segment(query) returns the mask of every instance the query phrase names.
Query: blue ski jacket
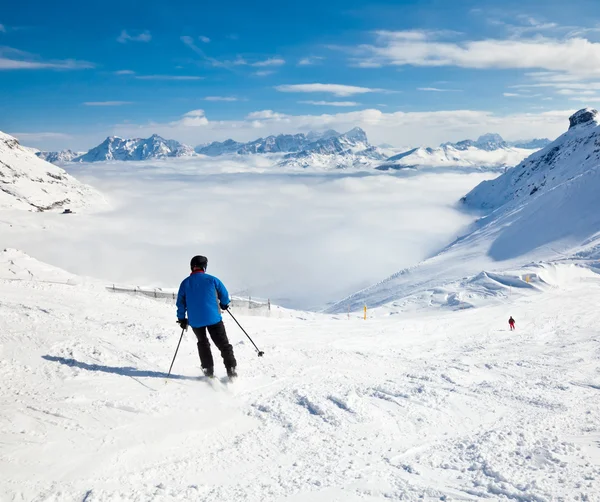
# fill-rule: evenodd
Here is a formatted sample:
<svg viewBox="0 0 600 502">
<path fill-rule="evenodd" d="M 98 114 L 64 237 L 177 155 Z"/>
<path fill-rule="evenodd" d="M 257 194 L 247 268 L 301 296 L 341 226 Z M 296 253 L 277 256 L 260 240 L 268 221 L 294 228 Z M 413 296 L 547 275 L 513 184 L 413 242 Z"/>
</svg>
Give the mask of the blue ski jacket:
<svg viewBox="0 0 600 502">
<path fill-rule="evenodd" d="M 227 289 L 219 279 L 202 271 L 194 271 L 190 276 L 183 280 L 180 286 L 177 299 L 177 319 L 184 319 L 187 311 L 189 325 L 194 328 L 208 326 L 219 323 L 222 319 L 219 304 L 225 305 L 229 305 L 230 299 Z"/>
</svg>

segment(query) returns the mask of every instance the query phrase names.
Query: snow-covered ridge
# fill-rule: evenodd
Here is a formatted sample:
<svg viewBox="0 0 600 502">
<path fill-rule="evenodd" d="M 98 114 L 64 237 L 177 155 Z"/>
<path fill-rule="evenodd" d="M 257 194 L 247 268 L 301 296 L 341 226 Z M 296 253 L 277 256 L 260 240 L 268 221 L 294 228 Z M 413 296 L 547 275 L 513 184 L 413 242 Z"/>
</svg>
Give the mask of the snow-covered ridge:
<svg viewBox="0 0 600 502">
<path fill-rule="evenodd" d="M 85 152 L 77 152 L 67 149 L 68 150 L 56 151 L 39 151 L 35 153 L 38 157 L 48 162 L 55 164 L 61 164 L 71 162 L 75 159 L 85 154 Z"/>
<path fill-rule="evenodd" d="M 103 203 L 101 195 L 90 187 L 79 182 L 62 169 L 39 158 L 30 150 L 22 147 L 15 137 L 0 132 L 0 208 L 10 208 L 43 211 L 66 206 L 72 209 Z"/>
<path fill-rule="evenodd" d="M 193 148 L 173 140 L 167 140 L 155 134 L 148 138 L 123 139 L 119 137 L 113 136 L 108 137 L 104 142 L 84 154 L 72 159 L 75 162 L 92 162 L 112 160 L 125 161 L 138 161 L 163 158 L 168 157 L 177 157 L 194 155 Z"/>
<path fill-rule="evenodd" d="M 494 279 L 506 274 L 508 270 L 520 270 L 529 263 L 537 261 L 575 263 L 597 270 L 600 245 L 600 118 L 596 110 L 584 109 L 571 116 L 569 130 L 545 148 L 533 154 L 517 166 L 494 180 L 483 182 L 462 199 L 467 207 L 490 212 L 463 235 L 438 254 L 416 266 L 396 273 L 376 285 L 356 293 L 329 308 L 328 312 L 345 312 L 348 308 L 355 310 L 366 304 L 378 306 L 419 298 L 421 304 L 459 307 L 465 298 L 447 297 L 454 291 L 480 288 L 484 282 L 491 284 L 502 282 Z"/>
<path fill-rule="evenodd" d="M 530 142 L 516 142 L 512 143 L 506 142 L 499 134 L 486 134 L 481 136 L 476 140 L 465 140 L 454 143 L 443 143 L 438 148 L 421 147 L 415 148 L 388 158 L 378 169 L 383 170 L 423 167 L 465 167 L 489 169 L 511 167 L 517 164 L 530 155 L 533 149 L 540 148 L 542 144 L 547 144 L 550 140 L 534 140 Z"/>
<path fill-rule="evenodd" d="M 526 198 L 557 187 L 567 181 L 591 171 L 597 170 L 600 165 L 600 132 L 598 111 L 591 109 L 583 109 L 571 116 L 569 130 L 543 149 L 533 154 L 507 173 L 493 180 L 484 182 L 465 196 L 463 200 L 466 205 L 477 208 L 494 209 L 514 200 L 522 201 Z"/>
<path fill-rule="evenodd" d="M 195 149 L 196 153 L 211 156 L 217 156 L 236 153 L 242 155 L 250 154 L 273 153 L 281 153 L 298 152 L 305 149 L 310 144 L 320 139 L 325 140 L 329 138 L 341 136 L 341 134 L 333 130 L 328 130 L 321 133 L 314 132 L 293 134 L 286 134 L 272 135 L 245 143 L 238 142 L 231 139 L 221 142 L 216 141 L 206 145 L 198 145 Z"/>
</svg>

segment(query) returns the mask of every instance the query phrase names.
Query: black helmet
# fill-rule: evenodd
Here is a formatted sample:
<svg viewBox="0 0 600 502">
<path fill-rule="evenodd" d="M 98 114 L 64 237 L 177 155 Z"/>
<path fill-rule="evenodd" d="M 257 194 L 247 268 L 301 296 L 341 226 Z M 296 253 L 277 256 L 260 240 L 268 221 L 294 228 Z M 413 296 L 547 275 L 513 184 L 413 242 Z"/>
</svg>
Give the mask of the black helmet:
<svg viewBox="0 0 600 502">
<path fill-rule="evenodd" d="M 205 256 L 197 255 L 192 258 L 190 264 L 191 270 L 198 269 L 206 270 L 208 262 L 208 260 Z"/>
</svg>

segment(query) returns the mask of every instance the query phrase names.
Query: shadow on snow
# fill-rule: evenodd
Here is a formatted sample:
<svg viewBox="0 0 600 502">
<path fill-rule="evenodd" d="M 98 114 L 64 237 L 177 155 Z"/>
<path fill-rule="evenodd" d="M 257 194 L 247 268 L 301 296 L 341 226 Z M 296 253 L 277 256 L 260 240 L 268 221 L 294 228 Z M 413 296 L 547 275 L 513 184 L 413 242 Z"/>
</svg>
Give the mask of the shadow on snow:
<svg viewBox="0 0 600 502">
<path fill-rule="evenodd" d="M 142 370 L 128 366 L 122 367 L 101 365 L 99 364 L 88 364 L 74 359 L 48 355 L 43 355 L 42 358 L 48 361 L 54 362 L 58 362 L 67 366 L 80 368 L 89 371 L 93 371 L 111 373 L 134 378 L 139 377 L 164 378 L 168 377 L 167 373 L 163 372 L 147 370 Z M 171 374 L 168 379 L 181 380 L 197 380 L 199 377 L 194 377 Z"/>
</svg>

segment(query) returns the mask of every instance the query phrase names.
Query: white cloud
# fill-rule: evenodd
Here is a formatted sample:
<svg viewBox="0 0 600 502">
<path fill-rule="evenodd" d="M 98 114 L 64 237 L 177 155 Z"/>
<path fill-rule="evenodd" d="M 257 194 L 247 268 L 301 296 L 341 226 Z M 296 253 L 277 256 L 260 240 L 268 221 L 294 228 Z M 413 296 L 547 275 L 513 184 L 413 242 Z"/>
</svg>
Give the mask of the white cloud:
<svg viewBox="0 0 600 502">
<path fill-rule="evenodd" d="M 2 24 L 0 24 L 0 32 L 5 33 L 6 33 L 6 29 L 4 25 Z"/>
<path fill-rule="evenodd" d="M 298 63 L 299 66 L 305 66 L 318 64 L 320 62 L 326 58 L 319 56 L 311 56 L 300 59 Z"/>
<path fill-rule="evenodd" d="M 556 91 L 556 94 L 568 96 L 577 95 L 595 95 L 597 91 L 593 90 L 582 90 L 564 89 L 560 89 Z"/>
<path fill-rule="evenodd" d="M 199 36 L 198 39 L 204 43 L 209 43 L 211 41 L 209 37 L 203 36 Z"/>
<path fill-rule="evenodd" d="M 269 59 L 262 61 L 256 62 L 251 64 L 251 66 L 258 67 L 280 66 L 285 64 L 285 60 L 281 58 L 269 58 Z"/>
<path fill-rule="evenodd" d="M 364 64 L 430 66 L 452 66 L 481 69 L 540 69 L 580 76 L 591 75 L 600 75 L 600 43 L 595 43 L 583 38 L 557 39 L 541 37 L 502 40 L 494 39 L 454 42 L 442 42 L 425 32 L 400 32 L 380 31 L 375 45 L 362 45 L 354 50 Z"/>
<path fill-rule="evenodd" d="M 49 139 L 68 139 L 73 137 L 72 135 L 63 133 L 51 132 L 17 132 L 9 134 L 20 140 L 25 141 L 35 141 Z"/>
<path fill-rule="evenodd" d="M 262 71 L 257 71 L 253 73 L 253 75 L 258 76 L 266 76 L 271 75 L 275 73 L 275 71 L 271 70 L 260 70 Z"/>
<path fill-rule="evenodd" d="M 131 104 L 133 103 L 129 101 L 102 101 L 100 102 L 84 102 L 83 104 L 87 106 L 119 106 Z"/>
<path fill-rule="evenodd" d="M 361 94 L 381 91 L 381 89 L 376 89 L 363 87 L 335 84 L 331 84 L 314 83 L 310 84 L 304 84 L 282 85 L 276 86 L 275 89 L 281 92 L 298 93 L 315 93 L 313 92 L 330 93 L 339 97 L 345 97 L 357 94 Z"/>
<path fill-rule="evenodd" d="M 215 101 L 224 102 L 229 102 L 238 101 L 238 97 L 220 96 L 208 96 L 203 99 L 206 101 L 212 101 L 217 102 Z"/>
<path fill-rule="evenodd" d="M 186 113 L 180 120 L 171 124 L 178 126 L 189 127 L 202 127 L 208 125 L 208 120 L 205 116 L 204 110 L 198 109 Z"/>
<path fill-rule="evenodd" d="M 582 97 L 574 97 L 568 98 L 572 101 L 575 101 L 585 103 L 596 103 L 600 102 L 600 96 L 596 97 L 584 96 L 580 96 Z"/>
<path fill-rule="evenodd" d="M 462 92 L 461 90 L 457 89 L 446 89 L 431 87 L 421 87 L 416 89 L 420 91 L 431 92 Z"/>
<path fill-rule="evenodd" d="M 185 81 L 189 81 L 202 80 L 206 77 L 196 76 L 169 75 L 139 75 L 134 78 L 141 80 L 162 80 Z"/>
<path fill-rule="evenodd" d="M 127 30 L 123 30 L 117 39 L 118 43 L 127 43 L 128 41 L 143 42 L 149 42 L 152 38 L 150 32 L 146 30 L 136 35 L 130 35 Z"/>
<path fill-rule="evenodd" d="M 275 112 L 271 110 L 263 110 L 249 113 L 246 117 L 246 119 L 251 120 L 261 119 L 272 120 L 278 120 L 282 119 L 287 118 L 287 115 Z"/>
<path fill-rule="evenodd" d="M 70 59 L 64 60 L 51 60 L 45 61 L 34 55 L 20 50 L 8 47 L 0 47 L 0 70 L 38 70 L 42 69 L 61 70 L 73 70 L 95 68 L 94 64 L 89 62 Z"/>
<path fill-rule="evenodd" d="M 504 97 L 525 98 L 531 98 L 540 97 L 543 95 L 541 94 L 530 94 L 516 93 L 506 92 L 502 94 Z"/>
<path fill-rule="evenodd" d="M 321 106 L 349 107 L 353 107 L 361 105 L 360 103 L 349 101 L 313 101 L 307 100 L 309 101 L 300 101 L 297 103 L 303 104 L 307 104 Z"/>
<path fill-rule="evenodd" d="M 119 75 L 134 75 L 135 73 L 134 71 L 130 70 L 118 70 L 120 71 L 115 71 L 114 74 Z"/>
</svg>

